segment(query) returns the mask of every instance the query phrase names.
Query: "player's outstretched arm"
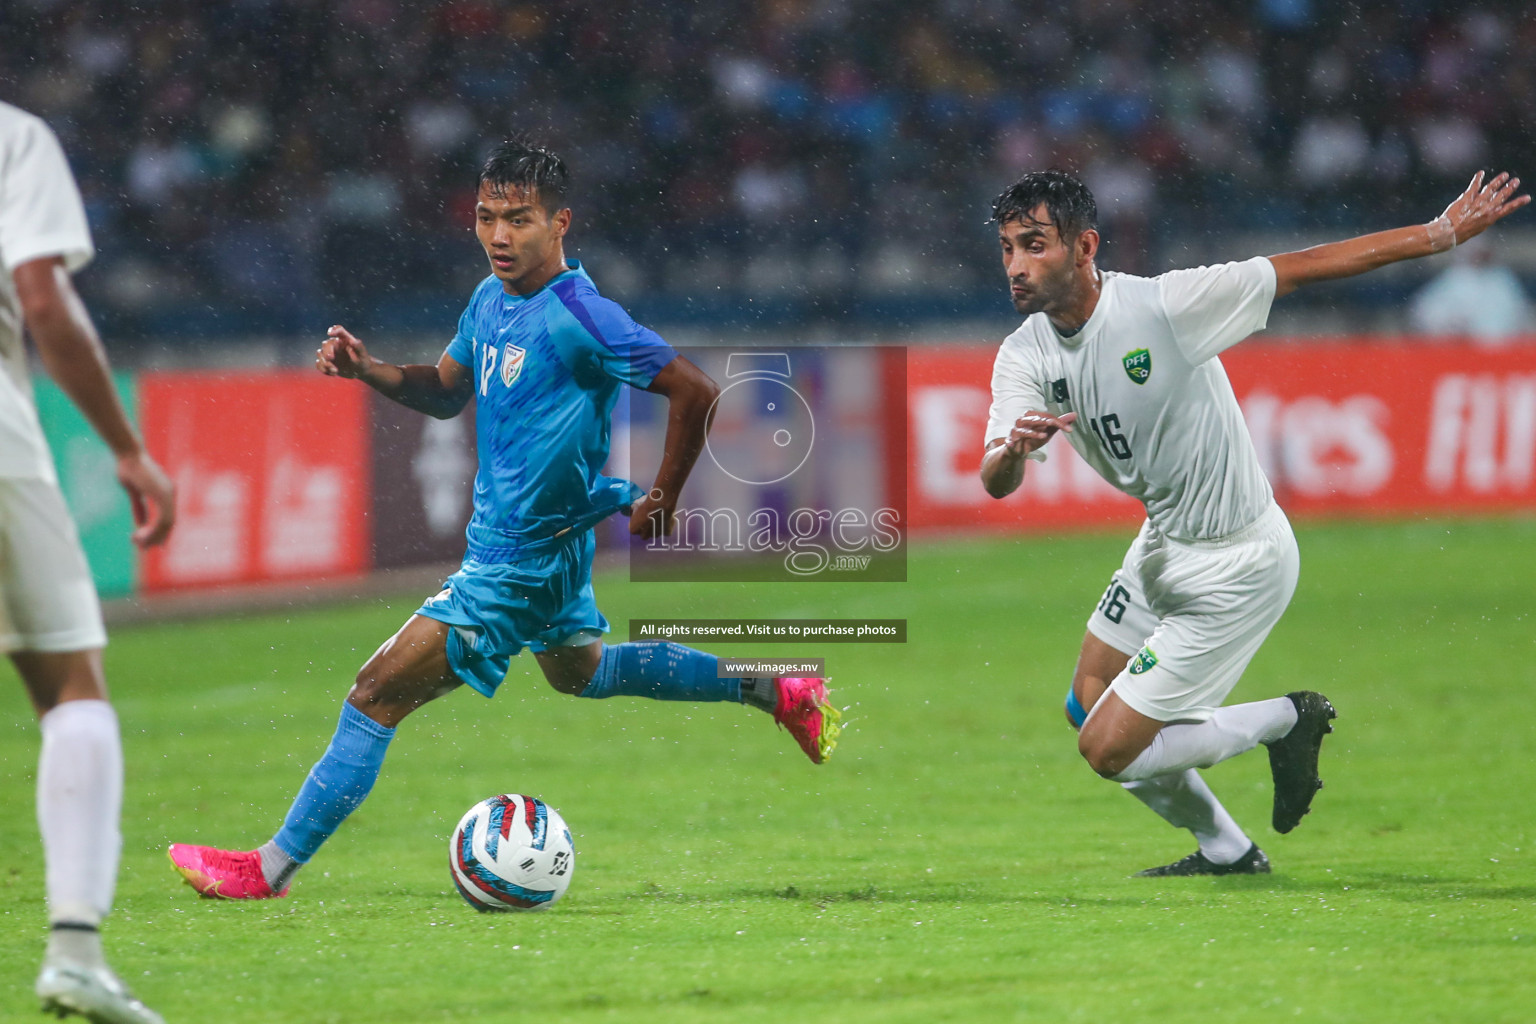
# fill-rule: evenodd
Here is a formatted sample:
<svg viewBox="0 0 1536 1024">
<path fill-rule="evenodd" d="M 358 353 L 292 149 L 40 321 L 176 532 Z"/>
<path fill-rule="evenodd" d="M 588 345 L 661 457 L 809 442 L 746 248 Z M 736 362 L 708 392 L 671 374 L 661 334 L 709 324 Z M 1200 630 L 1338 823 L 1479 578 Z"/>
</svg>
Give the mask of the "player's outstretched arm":
<svg viewBox="0 0 1536 1024">
<path fill-rule="evenodd" d="M 632 534 L 649 538 L 669 534 L 673 526 L 673 515 L 682 489 L 705 444 L 716 400 L 721 392 L 718 385 L 691 361 L 680 355 L 670 361 L 653 379 L 647 390 L 668 398 L 669 410 L 663 457 L 651 490 L 633 507 L 629 528 Z"/>
<path fill-rule="evenodd" d="M 1521 180 L 1503 172 L 1485 183 L 1483 172 L 1477 172 L 1466 190 L 1436 219 L 1425 224 L 1409 226 L 1269 257 L 1277 276 L 1276 298 L 1289 293 L 1304 284 L 1356 276 L 1395 262 L 1441 253 L 1478 235 L 1504 217 L 1530 202 L 1530 195 L 1517 193 Z"/>
<path fill-rule="evenodd" d="M 48 374 L 79 409 L 116 457 L 117 478 L 129 495 L 135 523 L 132 540 L 142 548 L 159 544 L 168 536 L 175 519 L 174 483 L 146 452 L 140 436 L 129 421 L 112 384 L 106 354 L 86 308 L 76 292 L 62 258 L 54 256 L 25 261 L 13 270 L 13 279 L 24 319 Z"/>
<path fill-rule="evenodd" d="M 1015 491 L 1022 483 L 1029 454 L 1041 447 L 1060 429 L 1070 433 L 1078 415 L 1074 412 L 1065 413 L 1058 418 L 1046 412 L 1031 410 L 1017 419 L 1007 438 L 996 438 L 989 442 L 983 457 L 980 472 L 983 485 L 990 496 L 1001 499 Z"/>
<path fill-rule="evenodd" d="M 390 399 L 415 410 L 440 419 L 452 418 L 460 413 L 473 395 L 473 378 L 469 369 L 444 353 L 435 366 L 422 364 L 394 365 L 372 357 L 362 342 L 340 324 L 330 328 L 326 339 L 317 351 L 316 368 L 324 375 L 361 380 Z"/>
</svg>

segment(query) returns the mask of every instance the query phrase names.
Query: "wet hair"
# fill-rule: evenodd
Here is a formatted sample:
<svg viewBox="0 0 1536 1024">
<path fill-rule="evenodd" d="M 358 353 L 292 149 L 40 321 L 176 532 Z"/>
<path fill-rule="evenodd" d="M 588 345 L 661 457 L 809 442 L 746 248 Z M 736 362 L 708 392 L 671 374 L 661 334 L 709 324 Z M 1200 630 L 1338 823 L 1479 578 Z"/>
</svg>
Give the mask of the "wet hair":
<svg viewBox="0 0 1536 1024">
<path fill-rule="evenodd" d="M 563 160 L 550 150 L 525 138 L 513 138 L 499 143 L 486 158 L 479 172 L 476 189 L 490 184 L 494 196 L 502 197 L 509 188 L 534 193 L 539 204 L 550 214 L 562 208 L 569 185 L 569 172 Z"/>
<path fill-rule="evenodd" d="M 1034 209 L 1043 203 L 1050 223 L 1055 226 L 1063 241 L 1073 240 L 1084 231 L 1097 228 L 1097 206 L 1091 191 L 1073 175 L 1059 170 L 1043 170 L 1026 174 L 1002 192 L 993 202 L 992 221 L 1000 226 L 1011 220 L 1027 220 Z"/>
</svg>

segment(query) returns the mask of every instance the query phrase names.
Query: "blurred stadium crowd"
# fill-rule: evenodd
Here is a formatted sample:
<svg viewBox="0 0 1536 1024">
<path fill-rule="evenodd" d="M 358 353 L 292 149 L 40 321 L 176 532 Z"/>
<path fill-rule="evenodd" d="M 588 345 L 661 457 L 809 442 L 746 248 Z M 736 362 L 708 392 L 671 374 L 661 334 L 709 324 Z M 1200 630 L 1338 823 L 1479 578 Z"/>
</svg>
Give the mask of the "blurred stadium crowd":
<svg viewBox="0 0 1536 1024">
<path fill-rule="evenodd" d="M 1536 174 L 1536 7 L 1526 2 L 1257 0 L 1079 0 L 1055 5 L 986 0 L 652 0 L 638 5 L 567 0 L 16 0 L 0 5 L 0 95 L 46 117 L 61 135 L 83 185 L 102 256 L 82 283 L 97 314 L 118 335 L 287 332 L 341 319 L 442 330 L 483 268 L 468 229 L 472 179 L 483 147 L 509 132 L 532 131 L 566 154 L 575 174 L 573 245 L 605 289 L 654 321 L 793 323 L 1007 312 L 986 219 L 990 197 L 1023 169 L 1051 165 L 1079 170 L 1100 198 L 1108 267 L 1147 272 L 1223 252 L 1212 234 L 1365 229 L 1432 217 L 1482 165 Z"/>
</svg>

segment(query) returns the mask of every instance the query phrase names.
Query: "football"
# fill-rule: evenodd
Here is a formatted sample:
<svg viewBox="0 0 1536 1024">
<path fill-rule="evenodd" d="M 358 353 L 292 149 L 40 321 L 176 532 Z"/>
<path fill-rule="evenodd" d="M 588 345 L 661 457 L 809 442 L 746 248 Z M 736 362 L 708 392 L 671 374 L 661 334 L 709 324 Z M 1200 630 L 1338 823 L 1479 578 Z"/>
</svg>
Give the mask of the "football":
<svg viewBox="0 0 1536 1024">
<path fill-rule="evenodd" d="M 466 901 L 478 911 L 543 910 L 559 900 L 568 888 L 574 868 L 574 848 L 570 830 L 558 812 L 537 798 L 524 795 L 499 795 L 477 803 L 461 819 L 451 836 L 449 855 L 451 872 L 455 885 Z"/>
</svg>

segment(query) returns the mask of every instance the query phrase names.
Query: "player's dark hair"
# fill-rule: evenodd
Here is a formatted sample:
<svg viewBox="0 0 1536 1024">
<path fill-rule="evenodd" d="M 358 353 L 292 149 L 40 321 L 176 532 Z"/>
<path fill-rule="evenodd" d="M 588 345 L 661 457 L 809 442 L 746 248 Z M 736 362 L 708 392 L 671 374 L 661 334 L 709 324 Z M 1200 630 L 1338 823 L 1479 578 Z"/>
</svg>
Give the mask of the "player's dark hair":
<svg viewBox="0 0 1536 1024">
<path fill-rule="evenodd" d="M 1000 225 L 1012 220 L 1024 220 L 1042 203 L 1050 220 L 1064 241 L 1074 239 L 1084 231 L 1097 228 L 1097 206 L 1091 191 L 1073 175 L 1059 170 L 1043 170 L 1026 174 L 1002 192 L 993 202 L 992 221 Z"/>
<path fill-rule="evenodd" d="M 500 142 L 490 153 L 481 167 L 477 181 L 477 191 L 483 186 L 490 184 L 493 196 L 501 198 L 509 188 L 535 193 L 539 204 L 552 214 L 561 208 L 569 186 L 569 172 L 563 160 L 550 150 L 527 139 L 515 138 Z"/>
</svg>

